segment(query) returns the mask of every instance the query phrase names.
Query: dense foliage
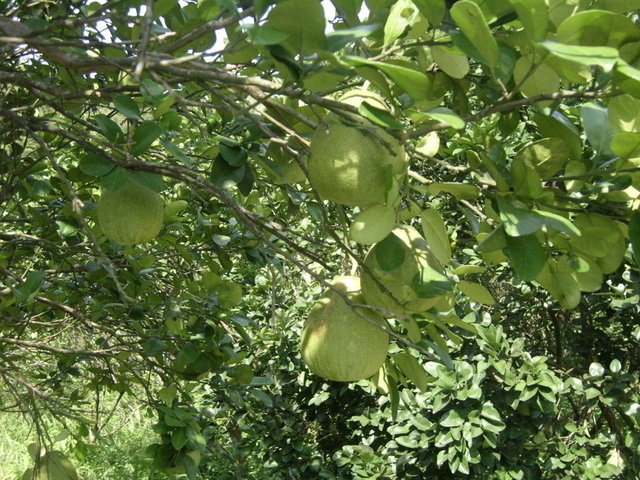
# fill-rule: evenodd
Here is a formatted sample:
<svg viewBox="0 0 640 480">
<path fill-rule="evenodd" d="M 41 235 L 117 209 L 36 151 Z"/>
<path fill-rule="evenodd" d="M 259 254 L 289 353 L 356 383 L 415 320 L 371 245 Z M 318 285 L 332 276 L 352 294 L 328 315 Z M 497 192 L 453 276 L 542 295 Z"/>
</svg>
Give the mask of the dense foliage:
<svg viewBox="0 0 640 480">
<path fill-rule="evenodd" d="M 20 412 L 34 424 L 34 466 L 22 478 L 41 478 L 43 469 L 56 467 L 62 480 L 77 478 L 71 462 L 83 460 L 123 402 L 145 404 L 158 419 L 147 449 L 155 472 L 219 478 L 322 478 L 635 479 L 640 475 L 640 24 L 639 0 L 280 0 L 60 0 L 5 1 L 0 9 L 0 411 Z M 349 306 L 381 313 L 392 342 L 384 365 L 374 377 L 353 383 L 328 382 L 310 372 L 300 357 L 299 337 L 306 317 L 336 275 L 358 275 L 369 284 L 364 305 L 342 298 Z M 53 420 L 70 434 L 67 451 L 61 452 L 49 430 Z M 160 195 L 164 203 L 163 226 L 156 236 L 159 213 L 139 206 Z"/>
</svg>

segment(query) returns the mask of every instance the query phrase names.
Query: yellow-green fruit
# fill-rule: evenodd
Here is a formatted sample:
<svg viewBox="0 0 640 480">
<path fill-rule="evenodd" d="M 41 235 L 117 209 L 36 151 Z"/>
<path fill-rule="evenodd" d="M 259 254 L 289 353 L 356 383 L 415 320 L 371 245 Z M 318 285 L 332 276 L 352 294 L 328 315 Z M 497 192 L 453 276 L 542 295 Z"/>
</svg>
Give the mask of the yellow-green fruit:
<svg viewBox="0 0 640 480">
<path fill-rule="evenodd" d="M 118 190 L 104 189 L 97 206 L 98 223 L 109 240 L 125 245 L 148 242 L 157 236 L 163 225 L 163 201 L 160 195 L 152 190 L 134 181 L 129 181 Z"/>
<path fill-rule="evenodd" d="M 407 315 L 423 312 L 435 306 L 442 300 L 442 295 L 451 290 L 451 281 L 444 275 L 442 266 L 430 249 L 426 241 L 414 228 L 407 225 L 399 225 L 385 239 L 375 244 L 368 253 L 363 263 L 367 267 L 361 274 L 362 292 L 367 304 L 385 309 L 393 313 Z M 388 293 L 379 288 L 376 280 L 385 287 Z"/>
<path fill-rule="evenodd" d="M 336 115 L 329 114 L 316 130 L 311 140 L 308 168 L 309 178 L 312 186 L 322 198 L 344 205 L 364 207 L 384 203 L 393 178 L 401 182 L 406 172 L 407 165 L 404 148 L 399 141 L 381 129 L 367 122 L 354 121 L 354 125 L 344 125 Z M 382 139 L 388 146 L 383 145 L 378 139 Z"/>
<path fill-rule="evenodd" d="M 388 334 L 377 326 L 385 326 L 384 318 L 370 310 L 361 308 L 356 311 L 350 306 L 332 289 L 328 289 L 313 306 L 302 331 L 301 340 L 302 359 L 312 372 L 328 380 L 348 382 L 361 380 L 372 376 L 380 369 L 386 358 L 389 341 Z M 357 277 L 342 276 L 333 279 L 332 286 L 346 294 L 350 301 L 357 304 L 364 304 L 360 289 L 360 283 Z M 360 314 L 367 318 L 362 318 Z"/>
</svg>

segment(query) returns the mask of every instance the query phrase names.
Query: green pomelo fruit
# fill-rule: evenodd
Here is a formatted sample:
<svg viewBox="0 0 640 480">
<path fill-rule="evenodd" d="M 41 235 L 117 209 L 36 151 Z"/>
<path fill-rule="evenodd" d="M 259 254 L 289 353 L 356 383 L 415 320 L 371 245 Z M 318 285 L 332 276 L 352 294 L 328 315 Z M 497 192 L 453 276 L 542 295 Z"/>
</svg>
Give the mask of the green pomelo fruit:
<svg viewBox="0 0 640 480">
<path fill-rule="evenodd" d="M 104 190 L 97 206 L 98 223 L 109 240 L 125 245 L 148 242 L 157 236 L 163 225 L 163 201 L 160 195 L 152 190 L 134 181 L 129 181 L 118 190 Z"/>
<path fill-rule="evenodd" d="M 452 283 L 443 273 L 443 268 L 431 251 L 426 241 L 414 228 L 407 225 L 399 225 L 386 238 L 372 247 L 365 258 L 364 265 L 368 268 L 363 270 L 361 277 L 363 295 L 367 304 L 381 308 L 397 314 L 409 315 L 425 311 L 435 306 L 442 300 L 442 296 L 452 289 Z M 388 293 L 379 287 L 376 280 L 387 289 Z"/>
<path fill-rule="evenodd" d="M 48 451 L 40 460 L 38 470 L 33 475 L 33 469 L 28 469 L 23 476 L 21 480 L 78 480 L 78 475 L 73 465 L 62 452 L 56 451 Z"/>
<path fill-rule="evenodd" d="M 387 192 L 390 188 L 394 177 L 400 183 L 405 176 L 407 165 L 404 148 L 399 141 L 381 129 L 368 122 L 353 119 L 357 125 L 345 125 L 334 114 L 329 114 L 315 132 L 311 140 L 308 168 L 309 178 L 312 186 L 322 198 L 344 205 L 365 207 L 385 203 Z M 379 139 L 385 142 L 386 146 L 381 143 Z"/>
<path fill-rule="evenodd" d="M 276 185 L 280 185 L 302 183 L 306 180 L 306 176 L 300 166 L 293 157 L 286 152 L 280 145 L 271 143 L 267 151 L 267 157 L 270 162 L 261 162 L 268 176 Z"/>
<path fill-rule="evenodd" d="M 388 334 L 380 328 L 386 325 L 382 317 L 373 311 L 361 308 L 356 311 L 350 306 L 334 291 L 329 288 L 313 306 L 301 334 L 301 348 L 303 361 L 313 373 L 328 380 L 348 382 L 356 381 L 370 377 L 380 369 L 386 358 L 389 341 Z M 351 302 L 360 304 L 364 303 L 360 290 L 360 282 L 358 277 L 335 277 L 331 285 L 345 293 Z M 360 314 L 367 318 L 362 318 Z"/>
</svg>

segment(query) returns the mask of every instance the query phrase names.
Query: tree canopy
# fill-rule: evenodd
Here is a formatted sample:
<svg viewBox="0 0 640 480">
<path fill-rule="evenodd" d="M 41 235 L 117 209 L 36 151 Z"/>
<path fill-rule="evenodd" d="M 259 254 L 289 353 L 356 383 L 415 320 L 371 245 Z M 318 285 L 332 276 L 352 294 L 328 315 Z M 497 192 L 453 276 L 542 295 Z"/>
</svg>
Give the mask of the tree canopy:
<svg viewBox="0 0 640 480">
<path fill-rule="evenodd" d="M 196 478 L 199 471 L 224 478 L 492 478 L 504 479 L 636 478 L 640 471 L 640 16 L 640 1 L 588 0 L 154 0 L 7 0 L 0 7 L 0 409 L 23 412 L 33 422 L 44 453 L 24 478 L 40 478 L 39 464 L 58 469 L 63 480 L 74 479 L 73 454 L 80 459 L 125 395 L 147 404 L 158 420 L 147 450 L 158 470 Z M 311 310 L 325 327 L 327 304 L 385 332 L 391 338 L 386 358 L 373 376 L 349 383 L 331 382 L 311 372 L 302 360 L 299 337 Z M 46 432 L 52 418 L 72 434 L 71 453 L 60 453 Z M 359 276 L 362 293 L 339 287 L 333 278 Z M 335 362 L 349 358 L 349 342 L 331 350 Z"/>
</svg>

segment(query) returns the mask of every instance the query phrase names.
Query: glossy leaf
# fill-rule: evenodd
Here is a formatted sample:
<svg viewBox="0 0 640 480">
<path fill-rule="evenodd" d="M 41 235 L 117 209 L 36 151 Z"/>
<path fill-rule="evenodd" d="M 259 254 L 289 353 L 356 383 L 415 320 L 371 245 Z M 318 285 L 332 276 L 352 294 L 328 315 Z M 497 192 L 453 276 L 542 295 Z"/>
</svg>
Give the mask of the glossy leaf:
<svg viewBox="0 0 640 480">
<path fill-rule="evenodd" d="M 495 67 L 498 63 L 500 59 L 500 55 L 497 43 L 490 30 L 483 13 L 479 6 L 475 3 L 469 0 L 459 0 L 453 4 L 449 13 L 467 39 L 477 50 L 482 57 L 479 59 L 491 67 Z"/>
</svg>

